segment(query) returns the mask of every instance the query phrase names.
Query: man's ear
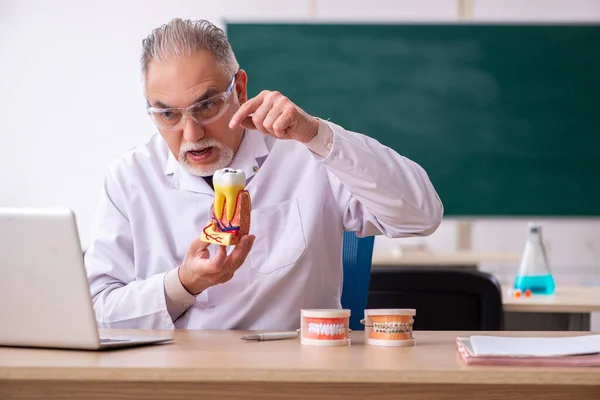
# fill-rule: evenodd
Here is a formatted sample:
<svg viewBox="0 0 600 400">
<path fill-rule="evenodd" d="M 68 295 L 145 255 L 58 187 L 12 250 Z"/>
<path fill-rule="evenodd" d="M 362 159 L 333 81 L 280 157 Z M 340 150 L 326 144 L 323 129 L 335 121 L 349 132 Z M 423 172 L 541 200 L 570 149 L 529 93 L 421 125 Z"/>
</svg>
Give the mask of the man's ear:
<svg viewBox="0 0 600 400">
<path fill-rule="evenodd" d="M 246 72 L 242 69 L 240 69 L 237 74 L 236 82 L 235 87 L 236 94 L 240 105 L 244 103 L 248 100 L 247 93 L 247 83 L 248 77 Z"/>
</svg>

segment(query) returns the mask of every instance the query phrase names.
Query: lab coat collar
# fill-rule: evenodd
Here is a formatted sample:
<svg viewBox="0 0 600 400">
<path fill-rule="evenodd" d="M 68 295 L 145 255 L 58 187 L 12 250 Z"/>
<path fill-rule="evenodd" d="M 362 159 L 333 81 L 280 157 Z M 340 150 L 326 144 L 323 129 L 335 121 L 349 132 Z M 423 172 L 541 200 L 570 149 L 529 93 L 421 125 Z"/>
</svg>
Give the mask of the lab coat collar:
<svg viewBox="0 0 600 400">
<path fill-rule="evenodd" d="M 265 141 L 266 139 L 265 135 L 255 130 L 246 130 L 240 146 L 228 168 L 243 170 L 246 176 L 246 184 L 247 186 L 258 171 L 266 159 L 269 153 L 269 149 Z M 178 162 L 169 150 L 166 166 L 164 171 L 165 175 L 173 175 L 172 179 L 173 187 L 198 193 L 203 193 L 213 195 L 214 191 L 202 177 L 195 176 L 190 173 L 182 166 Z"/>
</svg>

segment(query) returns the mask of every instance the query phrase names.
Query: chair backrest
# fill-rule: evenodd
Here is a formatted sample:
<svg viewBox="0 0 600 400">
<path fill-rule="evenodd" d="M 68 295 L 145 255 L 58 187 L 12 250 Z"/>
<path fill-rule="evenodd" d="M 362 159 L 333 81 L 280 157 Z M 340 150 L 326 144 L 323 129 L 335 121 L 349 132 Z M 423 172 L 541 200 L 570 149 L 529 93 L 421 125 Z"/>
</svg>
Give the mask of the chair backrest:
<svg viewBox="0 0 600 400">
<path fill-rule="evenodd" d="M 353 232 L 345 232 L 343 240 L 343 286 L 341 302 L 343 309 L 351 309 L 350 324 L 350 329 L 355 330 L 363 330 L 364 326 L 360 322 L 364 315 L 364 310 L 367 306 L 367 302 L 370 278 L 372 257 L 374 242 L 374 236 L 362 238 L 357 237 Z"/>
<path fill-rule="evenodd" d="M 415 308 L 416 314 L 413 329 L 418 330 L 502 330 L 503 318 L 502 296 L 500 286 L 494 277 L 481 271 L 440 268 L 386 268 L 373 269 L 371 273 L 368 308 Z"/>
</svg>

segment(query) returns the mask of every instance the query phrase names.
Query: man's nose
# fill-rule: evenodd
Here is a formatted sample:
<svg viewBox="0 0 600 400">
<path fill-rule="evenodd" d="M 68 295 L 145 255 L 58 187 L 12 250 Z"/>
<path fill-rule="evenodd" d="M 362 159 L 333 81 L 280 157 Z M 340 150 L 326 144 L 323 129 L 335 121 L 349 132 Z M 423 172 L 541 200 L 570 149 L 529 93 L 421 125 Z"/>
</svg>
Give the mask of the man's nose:
<svg viewBox="0 0 600 400">
<path fill-rule="evenodd" d="M 203 126 L 189 117 L 185 119 L 183 129 L 183 135 L 184 139 L 188 142 L 196 142 L 203 138 L 205 134 Z"/>
</svg>

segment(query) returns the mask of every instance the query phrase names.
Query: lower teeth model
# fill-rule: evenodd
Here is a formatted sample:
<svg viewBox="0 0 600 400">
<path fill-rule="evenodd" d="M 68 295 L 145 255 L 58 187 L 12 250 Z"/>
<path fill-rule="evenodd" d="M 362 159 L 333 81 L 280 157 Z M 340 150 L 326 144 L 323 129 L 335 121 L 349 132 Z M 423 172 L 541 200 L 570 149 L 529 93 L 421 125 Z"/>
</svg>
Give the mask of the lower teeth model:
<svg viewBox="0 0 600 400">
<path fill-rule="evenodd" d="M 309 310 L 303 309 L 301 312 L 301 343 L 304 344 L 320 346 L 342 346 L 350 344 L 349 331 L 349 322 L 350 310 L 335 310 L 319 309 Z"/>
<path fill-rule="evenodd" d="M 367 344 L 383 346 L 413 346 L 415 343 L 413 336 L 413 317 L 416 313 L 414 309 L 374 309 L 370 310 L 365 310 L 365 319 L 362 321 L 365 326 L 365 340 Z"/>
</svg>

